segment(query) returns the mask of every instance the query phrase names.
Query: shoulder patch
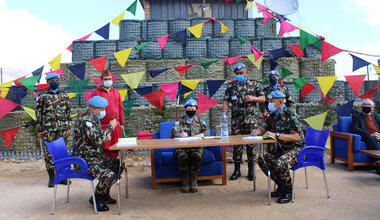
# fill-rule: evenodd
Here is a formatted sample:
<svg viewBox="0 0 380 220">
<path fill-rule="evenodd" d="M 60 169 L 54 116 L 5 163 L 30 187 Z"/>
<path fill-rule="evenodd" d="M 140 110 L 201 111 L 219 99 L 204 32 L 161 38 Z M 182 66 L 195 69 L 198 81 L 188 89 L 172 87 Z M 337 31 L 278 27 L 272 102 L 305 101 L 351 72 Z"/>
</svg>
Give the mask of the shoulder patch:
<svg viewBox="0 0 380 220">
<path fill-rule="evenodd" d="M 177 121 L 176 120 L 175 125 L 179 125 L 180 123 L 181 122 Z"/>
<path fill-rule="evenodd" d="M 91 127 L 94 125 L 90 122 L 88 120 L 86 123 L 86 126 Z"/>
</svg>

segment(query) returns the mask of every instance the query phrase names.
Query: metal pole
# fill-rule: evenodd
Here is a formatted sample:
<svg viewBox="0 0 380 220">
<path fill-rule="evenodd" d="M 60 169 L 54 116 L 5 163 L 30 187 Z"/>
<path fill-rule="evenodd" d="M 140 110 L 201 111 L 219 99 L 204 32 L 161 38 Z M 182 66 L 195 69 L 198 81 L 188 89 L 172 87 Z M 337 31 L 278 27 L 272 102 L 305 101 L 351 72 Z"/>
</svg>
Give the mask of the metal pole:
<svg viewBox="0 0 380 220">
<path fill-rule="evenodd" d="M 369 65 L 367 65 L 367 72 L 368 82 L 370 80 L 369 75 Z"/>
<path fill-rule="evenodd" d="M 3 71 L 2 67 L 0 67 L 1 81 L 1 85 L 3 82 Z"/>
</svg>

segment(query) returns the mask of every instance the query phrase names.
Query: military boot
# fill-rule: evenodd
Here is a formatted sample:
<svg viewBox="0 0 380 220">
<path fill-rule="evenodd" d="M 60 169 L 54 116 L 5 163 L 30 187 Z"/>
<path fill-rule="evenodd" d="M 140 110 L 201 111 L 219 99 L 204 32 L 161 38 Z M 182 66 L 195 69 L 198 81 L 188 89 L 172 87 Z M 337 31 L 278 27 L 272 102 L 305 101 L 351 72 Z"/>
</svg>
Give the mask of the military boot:
<svg viewBox="0 0 380 220">
<path fill-rule="evenodd" d="M 194 193 L 198 192 L 197 177 L 191 177 L 190 180 L 190 187 L 189 191 L 192 193 Z"/>
<path fill-rule="evenodd" d="M 248 165 L 248 179 L 251 181 L 253 181 L 254 177 L 253 170 L 253 162 L 249 162 Z"/>
<path fill-rule="evenodd" d="M 109 209 L 109 208 L 106 204 L 104 200 L 105 200 L 105 195 L 100 195 L 102 194 L 95 193 L 96 204 L 97 210 L 101 212 L 104 211 L 108 211 Z M 92 206 L 93 204 L 93 197 L 91 196 L 89 200 L 89 202 Z"/>
<path fill-rule="evenodd" d="M 189 191 L 189 176 L 185 176 L 184 175 L 182 184 L 181 188 L 181 192 L 184 193 L 188 193 Z"/>
<path fill-rule="evenodd" d="M 50 169 L 48 170 L 47 170 L 49 177 L 48 186 L 49 188 L 53 188 L 54 186 L 54 181 L 55 177 L 54 173 L 54 169 Z"/>
<path fill-rule="evenodd" d="M 107 204 L 115 204 L 117 201 L 110 196 L 110 190 L 108 190 L 104 198 L 104 202 Z"/>
<path fill-rule="evenodd" d="M 284 204 L 288 203 L 292 201 L 292 189 L 290 188 L 286 189 L 284 189 L 284 191 L 281 195 L 279 199 L 278 198 L 277 203 Z"/>
<path fill-rule="evenodd" d="M 230 180 L 234 180 L 238 179 L 241 175 L 240 168 L 240 163 L 235 163 L 235 169 L 233 173 L 230 178 Z"/>
<path fill-rule="evenodd" d="M 283 196 L 281 195 L 284 194 L 284 188 L 280 185 L 278 185 L 276 191 L 272 192 L 271 193 L 271 197 L 276 198 Z"/>
</svg>

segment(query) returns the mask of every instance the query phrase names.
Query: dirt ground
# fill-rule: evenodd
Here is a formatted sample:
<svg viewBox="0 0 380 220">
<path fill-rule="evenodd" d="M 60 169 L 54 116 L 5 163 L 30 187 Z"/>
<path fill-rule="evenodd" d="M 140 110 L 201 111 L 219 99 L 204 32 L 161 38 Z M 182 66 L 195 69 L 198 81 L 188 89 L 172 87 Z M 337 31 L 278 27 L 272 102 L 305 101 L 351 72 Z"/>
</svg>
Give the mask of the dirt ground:
<svg viewBox="0 0 380 220">
<path fill-rule="evenodd" d="M 129 199 L 125 199 L 124 177 L 121 181 L 122 187 L 122 197 L 121 201 L 122 215 L 117 215 L 117 205 L 110 205 L 110 211 L 94 215 L 92 206 L 88 202 L 91 193 L 89 181 L 73 179 L 70 189 L 70 202 L 65 204 L 66 187 L 59 184 L 57 194 L 56 211 L 54 216 L 50 215 L 52 200 L 53 189 L 47 188 L 47 175 L 42 161 L 15 162 L 5 161 L 0 161 L 0 219 L 128 219 L 155 219 L 159 220 L 180 219 L 285 219 L 380 219 L 380 176 L 376 174 L 373 168 L 359 168 L 352 172 L 347 172 L 347 166 L 341 163 L 333 164 L 326 163 L 327 167 L 327 176 L 331 198 L 327 199 L 322 173 L 318 168 L 308 167 L 309 189 L 305 189 L 304 170 L 296 171 L 295 203 L 279 205 L 273 197 L 271 206 L 267 205 L 267 178 L 256 165 L 257 175 L 257 192 L 253 191 L 252 182 L 246 179 L 247 165 L 242 165 L 242 173 L 243 177 L 235 181 L 227 181 L 227 185 L 221 185 L 221 180 L 203 181 L 199 183 L 199 192 L 194 194 L 184 194 L 179 191 L 180 183 L 161 183 L 156 190 L 151 190 L 151 172 L 149 164 L 149 156 L 136 155 L 127 159 L 129 178 Z M 117 198 L 117 188 L 115 185 L 111 190 L 111 197 Z M 228 176 L 233 172 L 233 164 L 227 164 Z"/>
</svg>

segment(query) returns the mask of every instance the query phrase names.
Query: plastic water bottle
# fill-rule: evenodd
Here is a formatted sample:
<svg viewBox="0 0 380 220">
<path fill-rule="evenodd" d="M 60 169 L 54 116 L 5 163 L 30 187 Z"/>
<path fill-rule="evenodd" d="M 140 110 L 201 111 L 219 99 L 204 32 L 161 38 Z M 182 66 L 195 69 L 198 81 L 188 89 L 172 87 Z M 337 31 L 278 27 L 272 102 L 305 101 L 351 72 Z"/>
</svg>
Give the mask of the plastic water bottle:
<svg viewBox="0 0 380 220">
<path fill-rule="evenodd" d="M 224 112 L 222 112 L 221 121 L 221 127 L 222 133 L 221 131 L 222 139 L 228 139 L 229 128 L 228 127 L 228 119 Z"/>
</svg>

